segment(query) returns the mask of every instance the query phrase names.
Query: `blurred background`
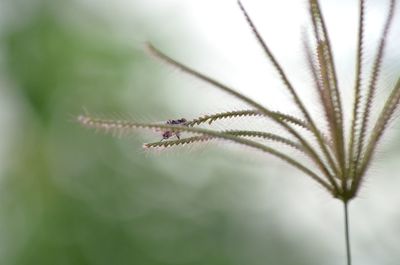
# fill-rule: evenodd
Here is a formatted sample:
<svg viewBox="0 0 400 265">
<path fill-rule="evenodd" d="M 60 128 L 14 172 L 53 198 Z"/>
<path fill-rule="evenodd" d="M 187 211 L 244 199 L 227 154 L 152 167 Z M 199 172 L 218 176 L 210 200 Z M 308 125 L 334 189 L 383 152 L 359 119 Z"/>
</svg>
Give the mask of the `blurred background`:
<svg viewBox="0 0 400 265">
<path fill-rule="evenodd" d="M 150 41 L 170 55 L 237 88 L 242 92 L 275 109 L 295 111 L 273 70 L 266 61 L 233 0 L 212 1 L 154 0 L 0 0 L 0 265 L 94 264 L 184 265 L 345 264 L 342 206 L 301 173 L 268 156 L 224 143 L 152 153 L 141 150 L 143 141 L 158 141 L 161 135 L 140 133 L 122 139 L 92 132 L 79 126 L 74 118 L 85 110 L 108 117 L 129 115 L 143 121 L 161 121 L 174 118 L 193 118 L 199 115 L 242 108 L 242 103 L 154 60 L 144 52 L 144 42 Z M 354 264 L 400 264 L 400 217 L 398 189 L 400 185 L 399 166 L 400 128 L 394 124 L 361 194 L 351 205 L 351 227 Z M 306 1 L 275 1 L 243 0 L 261 31 L 289 73 L 295 73 L 293 77 L 307 103 L 315 111 L 309 83 L 303 82 L 308 74 L 301 53 L 301 33 L 307 23 Z M 331 32 L 343 85 L 351 92 L 354 69 L 354 44 L 356 39 L 357 1 L 340 0 L 336 1 L 321 1 Z M 366 49 L 366 62 L 371 62 L 387 8 L 387 1 L 370 0 L 368 6 Z M 399 45 L 400 19 L 396 18 L 388 49 L 382 84 L 387 89 L 398 76 L 400 66 Z M 386 95 L 387 90 L 383 89 L 378 93 Z M 246 120 L 239 123 L 247 127 Z"/>
</svg>

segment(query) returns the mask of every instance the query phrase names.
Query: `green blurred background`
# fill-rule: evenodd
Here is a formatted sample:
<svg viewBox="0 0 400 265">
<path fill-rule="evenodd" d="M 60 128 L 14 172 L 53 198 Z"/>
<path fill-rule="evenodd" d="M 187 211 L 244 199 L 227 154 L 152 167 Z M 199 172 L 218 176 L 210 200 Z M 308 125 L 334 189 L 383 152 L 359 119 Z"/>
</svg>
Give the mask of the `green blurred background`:
<svg viewBox="0 0 400 265">
<path fill-rule="evenodd" d="M 131 1 L 132 16 L 123 29 L 111 18 L 110 10 L 98 8 L 96 1 L 30 0 L 2 0 L 0 44 L 2 134 L 0 176 L 0 265 L 127 264 L 150 265 L 182 264 L 187 265 L 344 264 L 340 207 L 317 189 L 306 194 L 302 204 L 294 194 L 296 188 L 281 188 L 281 186 L 304 185 L 312 189 L 316 188 L 305 179 L 305 184 L 297 182 L 300 174 L 273 164 L 269 171 L 253 169 L 261 166 L 255 161 L 248 162 L 237 153 L 215 148 L 197 153 L 146 155 L 141 149 L 142 135 L 121 139 L 94 133 L 79 126 L 73 121 L 83 108 L 106 115 L 114 112 L 142 117 L 168 118 L 181 115 L 171 101 L 175 96 L 170 85 L 166 85 L 167 75 L 143 51 L 134 36 L 146 36 L 171 49 L 179 49 L 179 45 L 173 42 L 174 35 L 152 36 L 151 30 L 162 26 L 175 11 L 164 14 L 160 11 L 156 21 L 142 10 L 141 1 Z M 315 213 L 309 203 L 322 197 L 322 202 L 317 206 L 326 205 L 326 212 Z M 311 216 L 310 225 L 302 228 L 296 214 Z M 335 217 L 331 223 L 322 218 L 331 208 Z M 175 26 L 182 35 L 191 25 Z M 276 176 L 278 172 L 288 176 L 288 180 L 281 180 Z M 383 255 L 377 254 L 378 260 L 384 260 Z M 319 223 L 318 228 L 312 229 L 315 222 Z M 361 246 L 361 253 L 369 248 Z M 334 227 L 325 231 L 324 226 Z"/>
</svg>

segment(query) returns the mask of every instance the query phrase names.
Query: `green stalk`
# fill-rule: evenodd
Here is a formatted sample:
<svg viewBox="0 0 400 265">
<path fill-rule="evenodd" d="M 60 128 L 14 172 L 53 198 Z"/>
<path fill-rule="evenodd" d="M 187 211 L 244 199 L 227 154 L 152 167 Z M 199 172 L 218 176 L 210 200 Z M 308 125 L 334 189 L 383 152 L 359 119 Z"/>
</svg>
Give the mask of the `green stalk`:
<svg viewBox="0 0 400 265">
<path fill-rule="evenodd" d="M 351 265 L 351 254 L 350 239 L 349 222 L 348 205 L 349 201 L 343 201 L 344 207 L 344 217 L 345 233 L 346 249 L 347 265 Z"/>
</svg>

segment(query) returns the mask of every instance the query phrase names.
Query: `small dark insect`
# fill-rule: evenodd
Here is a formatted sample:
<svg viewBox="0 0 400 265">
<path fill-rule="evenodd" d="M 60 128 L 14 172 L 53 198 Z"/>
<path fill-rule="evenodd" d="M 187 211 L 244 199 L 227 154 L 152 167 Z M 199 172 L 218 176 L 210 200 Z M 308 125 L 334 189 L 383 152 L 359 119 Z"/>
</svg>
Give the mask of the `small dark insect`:
<svg viewBox="0 0 400 265">
<path fill-rule="evenodd" d="M 180 132 L 174 132 L 170 130 L 168 130 L 163 132 L 161 141 L 164 140 L 168 139 L 174 136 L 175 135 L 179 140 L 180 138 Z M 171 125 L 186 125 L 184 124 L 188 121 L 184 118 L 180 118 L 182 119 L 172 120 L 168 120 L 166 123 L 166 124 Z"/>
</svg>

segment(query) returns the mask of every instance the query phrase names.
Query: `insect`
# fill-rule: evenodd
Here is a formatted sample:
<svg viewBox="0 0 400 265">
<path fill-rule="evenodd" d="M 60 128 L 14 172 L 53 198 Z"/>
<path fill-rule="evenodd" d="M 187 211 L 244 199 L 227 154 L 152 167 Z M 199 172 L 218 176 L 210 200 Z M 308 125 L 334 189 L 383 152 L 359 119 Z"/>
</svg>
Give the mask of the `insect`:
<svg viewBox="0 0 400 265">
<path fill-rule="evenodd" d="M 171 130 L 167 130 L 162 133 L 162 137 L 161 141 L 164 140 L 168 139 L 174 136 L 175 135 L 179 140 L 180 138 L 180 132 L 175 132 Z M 165 123 L 168 125 L 186 125 L 184 124 L 188 121 L 184 118 L 180 118 L 182 119 L 170 120 L 169 120 Z"/>
</svg>

